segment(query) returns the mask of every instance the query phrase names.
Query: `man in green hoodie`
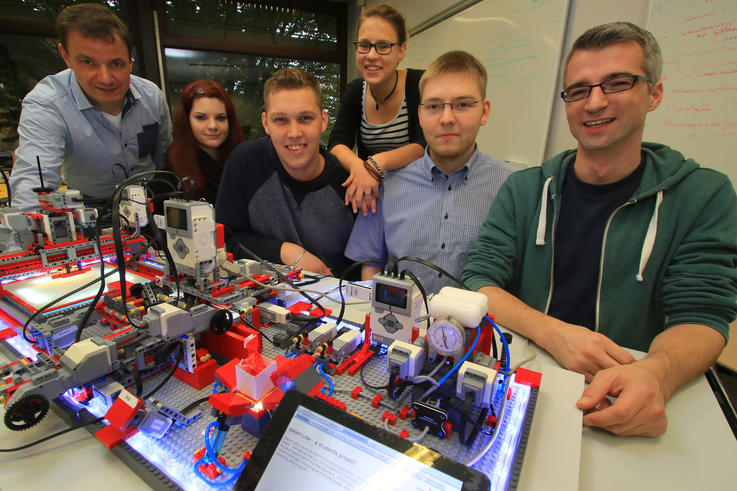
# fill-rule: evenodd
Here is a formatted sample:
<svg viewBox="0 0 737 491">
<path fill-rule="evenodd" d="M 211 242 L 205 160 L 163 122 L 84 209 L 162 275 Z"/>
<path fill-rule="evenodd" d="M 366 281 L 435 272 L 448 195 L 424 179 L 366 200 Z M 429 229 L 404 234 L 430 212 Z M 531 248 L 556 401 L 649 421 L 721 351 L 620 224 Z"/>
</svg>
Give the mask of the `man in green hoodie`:
<svg viewBox="0 0 737 491">
<path fill-rule="evenodd" d="M 565 62 L 563 97 L 570 130 L 578 144 L 576 150 L 566 151 L 537 167 L 513 174 L 501 188 L 469 257 L 462 279 L 469 288 L 485 293 L 498 322 L 535 342 L 568 369 L 583 373 L 590 383 L 577 404 L 585 412 L 583 423 L 623 435 L 661 435 L 666 429 L 665 403 L 679 387 L 703 373 L 718 358 L 728 334 L 728 325 L 737 313 L 737 197 L 727 176 L 705 168 L 664 145 L 641 142 L 647 113 L 657 108 L 663 97 L 662 59 L 657 42 L 649 32 L 631 24 L 620 22 L 594 27 L 576 40 Z M 646 358 L 636 361 L 624 347 L 648 352 Z"/>
</svg>

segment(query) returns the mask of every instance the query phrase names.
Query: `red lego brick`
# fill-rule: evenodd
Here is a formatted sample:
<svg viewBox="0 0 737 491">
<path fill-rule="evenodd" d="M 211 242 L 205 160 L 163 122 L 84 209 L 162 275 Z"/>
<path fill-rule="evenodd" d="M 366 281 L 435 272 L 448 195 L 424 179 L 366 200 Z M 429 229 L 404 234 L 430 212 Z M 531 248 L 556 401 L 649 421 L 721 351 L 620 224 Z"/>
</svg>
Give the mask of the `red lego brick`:
<svg viewBox="0 0 737 491">
<path fill-rule="evenodd" d="M 312 305 L 306 302 L 301 301 L 296 303 L 286 308 L 294 315 L 298 315 L 310 309 L 311 306 Z"/>
<path fill-rule="evenodd" d="M 541 381 L 542 373 L 536 372 L 519 367 L 515 375 L 515 382 L 520 384 L 529 386 L 535 389 L 539 389 Z"/>
<path fill-rule="evenodd" d="M 126 390 L 123 390 L 107 412 L 104 417 L 110 424 L 95 433 L 96 437 L 109 449 L 112 449 L 138 432 L 137 427 L 128 427 L 137 413 L 144 406 L 144 401 L 136 397 Z"/>
<path fill-rule="evenodd" d="M 405 429 L 400 432 L 399 435 L 402 438 L 407 438 L 409 435 L 409 431 L 408 431 Z"/>
<path fill-rule="evenodd" d="M 449 421 L 445 421 L 444 423 L 443 421 L 443 427 L 445 430 L 445 438 L 449 439 L 451 434 L 452 426 L 452 425 Z"/>
<path fill-rule="evenodd" d="M 9 339 L 16 336 L 18 334 L 15 330 L 15 329 L 10 328 L 6 328 L 8 329 L 0 330 L 0 341 L 5 341 L 3 340 Z"/>
<path fill-rule="evenodd" d="M 360 394 L 362 390 L 362 388 L 361 386 L 357 386 L 352 390 L 351 395 L 351 397 L 354 399 L 358 399 Z"/>
<path fill-rule="evenodd" d="M 194 373 L 190 373 L 180 368 L 176 369 L 174 376 L 196 389 L 200 390 L 213 382 L 215 373 L 217 369 L 217 364 L 215 360 L 211 358 L 203 363 L 198 363 L 197 367 L 195 368 Z"/>
<path fill-rule="evenodd" d="M 404 405 L 400 411 L 399 414 L 399 418 L 402 420 L 406 420 L 407 417 L 411 409 L 409 405 Z"/>
<path fill-rule="evenodd" d="M 346 410 L 346 403 L 321 393 L 320 391 L 317 391 L 313 397 L 341 410 L 344 411 Z"/>
<path fill-rule="evenodd" d="M 323 310 L 319 308 L 315 308 L 309 312 L 310 317 L 319 318 L 326 316 L 328 316 L 332 313 L 332 309 L 327 309 Z"/>
<path fill-rule="evenodd" d="M 383 421 L 387 420 L 389 425 L 395 425 L 397 417 L 397 415 L 387 411 L 385 411 L 382 416 L 382 421 Z"/>
<path fill-rule="evenodd" d="M 208 402 L 214 408 L 229 416 L 236 417 L 243 416 L 246 412 L 255 402 L 255 401 L 240 393 L 236 392 L 224 392 L 211 395 Z"/>
<path fill-rule="evenodd" d="M 224 232 L 224 227 L 222 224 L 218 223 L 216 225 L 216 247 L 217 249 L 221 249 L 225 247 Z"/>
<path fill-rule="evenodd" d="M 375 408 L 378 408 L 380 402 L 383 398 L 383 396 L 382 394 L 378 394 L 372 399 L 371 404 L 371 406 Z"/>
</svg>

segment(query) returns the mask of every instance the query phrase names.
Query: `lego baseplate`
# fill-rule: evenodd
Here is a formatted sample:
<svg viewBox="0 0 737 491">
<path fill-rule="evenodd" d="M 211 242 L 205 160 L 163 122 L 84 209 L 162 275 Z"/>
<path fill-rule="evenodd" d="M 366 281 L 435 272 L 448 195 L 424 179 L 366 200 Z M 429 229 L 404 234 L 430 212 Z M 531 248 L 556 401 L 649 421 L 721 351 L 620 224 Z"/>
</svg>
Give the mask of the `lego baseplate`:
<svg viewBox="0 0 737 491">
<path fill-rule="evenodd" d="M 160 440 L 139 432 L 115 450 L 116 455 L 154 489 L 173 489 L 177 487 L 188 490 L 231 489 L 236 479 L 232 479 L 226 484 L 205 483 L 197 476 L 193 467 L 193 454 L 203 447 L 206 427 L 214 420 L 206 399 L 213 391 L 212 384 L 200 390 L 196 390 L 173 376 L 153 397 L 161 405 L 179 412 L 199 399 L 203 401 L 187 413 L 190 417 L 186 424 L 174 424 Z M 525 447 L 537 397 L 537 390 L 511 380 L 507 392 L 500 384 L 494 397 L 494 407 L 500 407 L 502 398 L 507 397 L 496 440 L 487 453 L 474 467 L 488 475 L 493 489 L 516 489 L 520 474 Z M 393 425 L 381 420 L 386 411 L 397 415 L 408 400 L 402 396 L 396 401 L 386 399 L 386 390 L 377 391 L 364 386 L 357 372 L 353 377 L 346 374 L 332 377 L 334 384 L 334 398 L 346 403 L 346 410 L 378 426 L 383 426 L 394 433 L 408 432 L 408 438 L 420 437 L 422 432 L 412 426 L 409 418 L 403 420 L 397 417 Z M 421 440 L 422 444 L 461 462 L 468 460 L 486 445 L 491 436 L 480 432 L 469 448 L 459 442 L 457 432 L 453 431 L 447 439 L 428 434 Z M 230 428 L 220 453 L 229 467 L 238 467 L 245 453 L 255 447 L 258 439 L 238 426 Z M 383 354 L 371 359 L 363 373 L 365 381 L 372 386 L 384 386 L 388 379 Z M 67 400 L 61 410 L 70 413 L 86 410 L 97 416 L 103 416 L 107 409 L 97 397 L 87 406 L 81 406 Z M 162 371 L 144 381 L 144 393 L 159 384 L 166 374 Z M 265 342 L 263 355 L 271 357 L 284 353 Z M 351 395 L 357 386 L 367 396 L 354 399 Z M 219 476 L 215 481 L 224 481 L 228 476 Z M 382 394 L 381 401 L 376 403 L 378 394 Z M 100 451 L 106 451 L 101 444 Z M 98 429 L 92 426 L 89 431 Z M 476 418 L 477 411 L 471 415 Z"/>
</svg>

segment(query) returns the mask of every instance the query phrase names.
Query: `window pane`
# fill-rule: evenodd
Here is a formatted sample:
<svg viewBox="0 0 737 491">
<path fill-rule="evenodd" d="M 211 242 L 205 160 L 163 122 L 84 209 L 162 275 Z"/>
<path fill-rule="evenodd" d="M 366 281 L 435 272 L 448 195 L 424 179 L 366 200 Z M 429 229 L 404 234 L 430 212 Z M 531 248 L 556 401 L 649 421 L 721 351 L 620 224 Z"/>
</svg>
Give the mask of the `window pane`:
<svg viewBox="0 0 737 491">
<path fill-rule="evenodd" d="M 168 94 L 172 114 L 177 105 L 182 91 L 189 82 L 198 79 L 213 79 L 223 84 L 234 103 L 237 115 L 246 135 L 251 140 L 265 135 L 261 123 L 263 84 L 276 70 L 286 67 L 296 67 L 316 76 L 320 82 L 323 90 L 325 108 L 333 118 L 337 113 L 340 100 L 339 87 L 340 64 L 252 55 L 188 50 L 165 48 Z M 323 136 L 323 143 L 327 143 L 327 137 L 334 122 L 330 119 L 327 132 Z"/>
<path fill-rule="evenodd" d="M 165 29 L 168 34 L 174 35 L 252 43 L 319 49 L 334 49 L 337 44 L 337 17 L 330 14 L 306 11 L 290 8 L 253 4 L 245 2 L 220 0 L 168 0 L 165 6 Z"/>
<path fill-rule="evenodd" d="M 5 34 L 0 34 L 0 151 L 7 152 L 15 150 L 18 142 L 17 129 L 22 99 L 35 85 L 38 81 L 48 74 L 55 73 L 64 68 L 65 64 L 58 53 L 55 39 L 32 36 Z"/>
<path fill-rule="evenodd" d="M 109 0 L 105 1 L 83 0 L 68 0 L 64 1 L 50 0 L 0 0 L 0 16 L 8 18 L 28 19 L 36 21 L 45 20 L 53 23 L 58 13 L 66 7 L 79 3 L 102 3 L 106 5 L 127 25 L 131 32 L 135 32 L 135 26 L 129 23 L 126 6 L 129 0 Z"/>
</svg>

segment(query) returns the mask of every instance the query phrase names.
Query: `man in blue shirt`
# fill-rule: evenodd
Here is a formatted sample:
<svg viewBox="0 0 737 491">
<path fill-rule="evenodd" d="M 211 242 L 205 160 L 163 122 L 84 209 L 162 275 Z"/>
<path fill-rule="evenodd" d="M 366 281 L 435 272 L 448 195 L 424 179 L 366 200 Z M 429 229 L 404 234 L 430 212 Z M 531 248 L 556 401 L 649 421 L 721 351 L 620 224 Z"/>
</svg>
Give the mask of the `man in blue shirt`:
<svg viewBox="0 0 737 491">
<path fill-rule="evenodd" d="M 68 187 L 82 192 L 86 202 L 98 206 L 111 195 L 117 183 L 129 175 L 162 167 L 164 153 L 171 139 L 169 111 L 162 91 L 152 82 L 132 75 L 132 39 L 126 27 L 106 6 L 95 4 L 81 4 L 65 8 L 57 17 L 56 26 L 60 42 L 58 48 L 69 69 L 44 77 L 24 99 L 18 130 L 19 142 L 10 180 L 13 205 L 27 211 L 38 207 L 38 199 L 33 189 L 41 185 L 36 162 L 40 162 L 44 187 L 58 188 L 62 175 Z"/>
<path fill-rule="evenodd" d="M 478 151 L 475 141 L 479 128 L 487 121 L 490 111 L 490 102 L 485 97 L 487 78 L 485 69 L 478 60 L 466 52 L 454 51 L 443 55 L 433 62 L 420 80 L 420 96 L 419 119 L 427 144 L 425 155 L 404 168 L 386 173 L 376 213 L 358 217 L 346 249 L 346 256 L 354 260 L 377 259 L 379 265 L 363 265 L 362 279 L 371 279 L 391 258 L 409 256 L 432 262 L 459 279 L 468 252 L 501 185 L 513 171 L 509 166 Z M 443 286 L 456 284 L 453 280 L 426 266 L 404 261 L 399 265 L 399 270 L 410 269 L 419 279 L 427 292 L 437 292 Z"/>
</svg>

